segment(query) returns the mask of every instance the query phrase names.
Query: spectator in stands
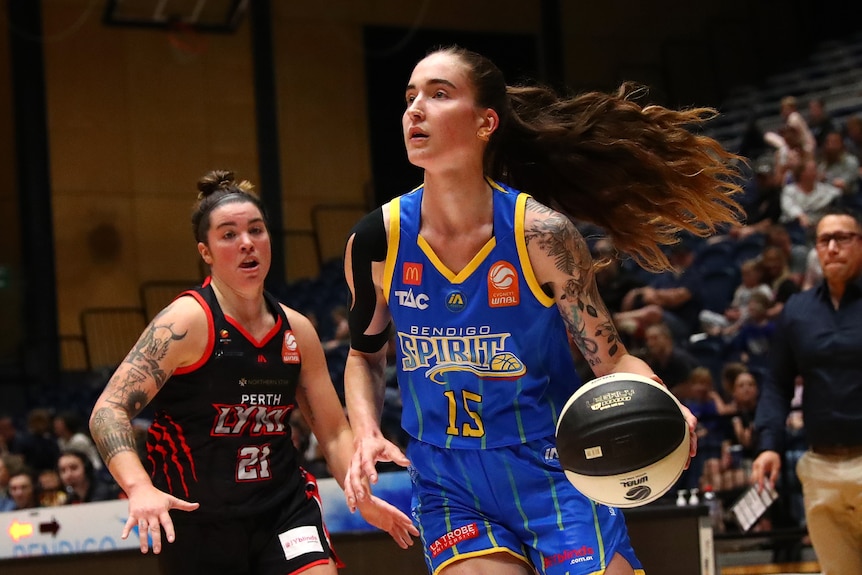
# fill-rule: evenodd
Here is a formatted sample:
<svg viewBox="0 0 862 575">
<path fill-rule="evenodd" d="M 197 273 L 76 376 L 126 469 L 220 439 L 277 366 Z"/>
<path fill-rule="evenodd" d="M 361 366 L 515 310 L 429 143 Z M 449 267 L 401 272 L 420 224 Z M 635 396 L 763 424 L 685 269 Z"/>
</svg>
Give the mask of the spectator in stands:
<svg viewBox="0 0 862 575">
<path fill-rule="evenodd" d="M 623 299 L 621 311 L 612 317 L 621 330 L 636 336 L 649 326 L 660 322 L 665 323 L 678 343 L 687 342 L 691 334 L 700 332 L 699 313 L 702 309 L 701 298 L 702 283 L 698 270 L 692 266 L 695 257 L 693 248 L 685 240 L 670 248 L 669 259 L 675 269 L 654 276 L 648 285 L 630 290 Z"/>
<path fill-rule="evenodd" d="M 728 345 L 728 351 L 731 355 L 738 354 L 739 360 L 748 365 L 762 367 L 766 367 L 769 348 L 769 343 L 774 334 L 776 325 L 774 320 L 768 314 L 773 298 L 760 292 L 755 292 L 750 297 L 747 316 L 737 333 Z"/>
<path fill-rule="evenodd" d="M 51 433 L 52 422 L 50 412 L 43 408 L 35 408 L 27 414 L 27 431 L 21 431 L 16 429 L 11 417 L 0 417 L 0 453 L 6 452 L 21 455 L 26 465 L 35 472 L 54 468 L 59 451 L 55 438 Z"/>
<path fill-rule="evenodd" d="M 9 495 L 8 488 L 10 473 L 9 466 L 7 463 L 8 455 L 0 455 L 0 512 L 8 511 L 14 509 L 15 504 Z"/>
<path fill-rule="evenodd" d="M 793 180 L 795 170 L 805 159 L 814 157 L 816 150 L 816 142 L 805 120 L 797 109 L 798 103 L 795 97 L 787 96 L 780 101 L 781 115 L 784 123 L 778 132 L 769 131 L 764 134 L 764 141 L 775 149 L 775 158 L 774 165 L 777 177 L 783 186 Z"/>
<path fill-rule="evenodd" d="M 688 390 L 686 395 L 681 401 L 697 418 L 698 452 L 691 462 L 688 470 L 684 470 L 679 487 L 687 489 L 699 488 L 704 484 L 716 485 L 720 478 L 720 468 L 721 446 L 725 434 L 718 413 L 714 396 L 714 383 L 712 373 L 708 368 L 699 366 L 692 369 L 687 386 Z"/>
<path fill-rule="evenodd" d="M 62 482 L 68 497 L 67 503 L 72 504 L 111 500 L 116 499 L 118 494 L 116 488 L 112 485 L 102 481 L 96 474 L 95 470 L 91 463 L 88 455 L 80 451 L 68 450 L 60 455 L 57 465 Z"/>
<path fill-rule="evenodd" d="M 722 453 L 722 464 L 723 474 L 722 485 L 726 488 L 739 488 L 745 485 L 750 474 L 754 451 L 754 419 L 759 397 L 759 384 L 754 374 L 747 370 L 737 374 L 733 384 L 730 403 L 726 403 L 716 396 L 716 405 L 719 415 L 730 418 L 730 425 Z"/>
<path fill-rule="evenodd" d="M 782 213 L 780 221 L 791 230 L 791 235 L 794 239 L 794 243 L 808 243 L 808 236 L 825 210 L 841 196 L 841 191 L 833 185 L 820 180 L 817 164 L 813 157 L 803 161 L 800 166 L 796 169 L 794 181 L 785 185 L 782 189 L 781 196 L 781 203 Z"/>
<path fill-rule="evenodd" d="M 629 268 L 622 265 L 619 255 L 610 238 L 604 237 L 599 239 L 593 244 L 592 253 L 595 261 L 603 265 L 597 269 L 595 276 L 597 287 L 603 298 L 610 313 L 615 314 L 621 311 L 626 294 L 635 289 L 645 287 L 645 282 Z"/>
<path fill-rule="evenodd" d="M 324 351 L 329 351 L 342 346 L 349 346 L 349 330 L 347 308 L 344 306 L 336 306 L 331 310 L 330 317 L 333 328 L 333 334 L 332 338 L 322 342 Z"/>
<path fill-rule="evenodd" d="M 821 161 L 818 167 L 819 172 L 823 181 L 832 185 L 841 191 L 842 202 L 851 206 L 856 206 L 858 199 L 860 162 L 856 157 L 846 151 L 841 133 L 837 131 L 830 131 L 824 137 L 824 141 L 821 152 Z"/>
<path fill-rule="evenodd" d="M 670 329 L 665 323 L 658 323 L 645 328 L 645 350 L 640 354 L 644 360 L 671 392 L 681 398 L 689 397 L 688 384 L 692 370 L 699 365 L 697 360 L 683 348 L 675 343 Z"/>
<path fill-rule="evenodd" d="M 783 186 L 781 178 L 775 168 L 773 160 L 767 155 L 758 159 L 754 164 L 754 171 L 753 178 L 749 184 L 750 192 L 750 197 L 746 205 L 746 218 L 743 226 L 729 228 L 728 234 L 733 238 L 742 238 L 754 234 L 765 232 L 769 226 L 777 224 L 781 215 L 781 191 Z"/>
<path fill-rule="evenodd" d="M 17 429 L 15 425 L 14 420 L 10 415 L 0 413 L 0 456 L 8 453 L 21 455 L 21 434 Z"/>
<path fill-rule="evenodd" d="M 786 96 L 780 100 L 780 112 L 784 122 L 784 126 L 797 134 L 799 138 L 799 145 L 804 153 L 809 157 L 813 157 L 817 148 L 816 140 L 810 129 L 809 125 L 798 110 L 798 100 L 793 96 Z"/>
<path fill-rule="evenodd" d="M 11 472 L 10 471 L 9 488 L 9 494 L 15 505 L 14 510 L 26 509 L 39 507 L 39 501 L 37 489 L 37 484 L 33 470 L 25 465 Z"/>
<path fill-rule="evenodd" d="M 720 386 L 717 390 L 721 400 L 727 402 L 732 401 L 733 389 L 737 376 L 741 373 L 749 371 L 748 367 L 741 362 L 735 361 L 727 361 L 724 365 L 721 371 L 721 379 Z"/>
<path fill-rule="evenodd" d="M 771 287 L 764 280 L 764 273 L 759 261 L 755 259 L 750 259 L 740 264 L 741 282 L 735 291 L 729 307 L 724 313 L 727 324 L 723 331 L 724 336 L 732 337 L 737 333 L 748 317 L 749 313 L 748 305 L 754 293 L 761 293 L 771 301 L 773 295 Z"/>
<path fill-rule="evenodd" d="M 97 471 L 102 470 L 103 464 L 94 443 L 88 434 L 83 431 L 83 420 L 76 411 L 67 410 L 55 415 L 53 422 L 54 432 L 60 452 L 69 451 L 77 451 L 87 454 L 93 467 Z"/>
<path fill-rule="evenodd" d="M 807 123 L 814 139 L 818 150 L 822 150 L 823 144 L 828 133 L 836 130 L 836 126 L 831 116 L 826 110 L 823 99 L 819 97 L 813 97 L 808 102 L 808 119 Z"/>
<path fill-rule="evenodd" d="M 774 224 L 766 228 L 764 237 L 765 241 L 764 246 L 775 246 L 781 249 L 787 260 L 788 270 L 791 278 L 799 284 L 804 273 L 810 244 L 803 242 L 801 238 L 799 243 L 794 243 L 790 233 L 784 225 L 778 224 Z"/>
<path fill-rule="evenodd" d="M 48 507 L 62 505 L 66 503 L 68 499 L 68 494 L 64 487 L 58 471 L 55 469 L 46 469 L 39 472 L 37 480 L 39 496 L 39 507 Z"/>
<path fill-rule="evenodd" d="M 739 155 L 746 158 L 757 158 L 768 151 L 768 147 L 764 139 L 764 134 L 758 124 L 758 113 L 755 107 L 751 106 L 748 110 L 747 117 L 739 146 Z"/>
<path fill-rule="evenodd" d="M 769 284 L 773 293 L 773 303 L 768 312 L 769 317 L 774 318 L 779 315 L 785 303 L 791 295 L 799 291 L 799 285 L 790 272 L 786 251 L 775 245 L 765 247 L 760 259 L 760 264 L 763 271 L 764 280 Z"/>
<path fill-rule="evenodd" d="M 772 368 L 758 405 L 756 421 L 759 454 L 753 465 L 752 482 L 762 488 L 765 482 L 776 483 L 782 467 L 781 453 L 785 450 L 786 426 L 797 379 L 801 375 L 804 386 L 802 408 L 809 449 L 799 460 L 796 471 L 803 486 L 807 527 L 824 575 L 862 573 L 862 506 L 860 502 L 860 471 L 862 467 L 862 216 L 850 210 L 836 209 L 825 214 L 817 226 L 816 244 L 825 280 L 811 289 L 793 296 L 787 301 L 771 345 Z"/>
</svg>

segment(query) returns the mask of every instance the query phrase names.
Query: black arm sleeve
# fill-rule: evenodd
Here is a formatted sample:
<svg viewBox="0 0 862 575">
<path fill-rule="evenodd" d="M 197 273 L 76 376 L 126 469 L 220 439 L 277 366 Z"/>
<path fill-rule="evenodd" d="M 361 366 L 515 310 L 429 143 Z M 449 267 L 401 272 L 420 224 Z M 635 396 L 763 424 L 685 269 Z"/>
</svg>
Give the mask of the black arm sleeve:
<svg viewBox="0 0 862 575">
<path fill-rule="evenodd" d="M 351 347 L 361 352 L 372 353 L 379 351 L 388 342 L 389 326 L 380 333 L 369 335 L 365 333 L 373 318 L 376 305 L 376 296 L 372 273 L 372 263 L 385 261 L 387 249 L 387 239 L 383 217 L 382 208 L 378 208 L 361 219 L 351 231 L 349 237 L 355 236 L 351 247 L 351 256 L 354 296 L 354 301 L 348 312 L 348 320 L 350 331 Z"/>
</svg>

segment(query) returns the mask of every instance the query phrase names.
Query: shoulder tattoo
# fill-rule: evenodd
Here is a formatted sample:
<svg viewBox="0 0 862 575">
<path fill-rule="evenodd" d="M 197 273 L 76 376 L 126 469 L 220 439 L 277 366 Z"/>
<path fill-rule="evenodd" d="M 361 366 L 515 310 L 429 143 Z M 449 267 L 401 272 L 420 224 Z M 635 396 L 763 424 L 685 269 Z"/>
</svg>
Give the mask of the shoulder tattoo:
<svg viewBox="0 0 862 575">
<path fill-rule="evenodd" d="M 132 418 L 147 404 L 148 397 L 144 387 L 149 377 L 155 382 L 156 390 L 160 390 L 172 373 L 161 369 L 161 361 L 165 358 L 172 343 L 184 339 L 188 333 L 176 333 L 173 329 L 173 325 L 158 323 L 160 315 L 155 318 L 123 361 L 125 369 L 118 369 L 109 383 L 111 392 L 106 401 L 125 409 Z"/>
<path fill-rule="evenodd" d="M 528 201 L 526 208 L 531 212 L 545 216 L 532 219 L 525 231 L 527 246 L 532 243 L 553 260 L 556 268 L 566 276 L 558 301 L 558 306 L 570 336 L 590 365 L 601 363 L 600 345 L 605 345 L 607 355 L 614 356 L 621 350 L 619 336 L 595 283 L 591 256 L 586 242 L 575 226 L 567 217 L 535 201 Z M 590 333 L 587 328 L 587 317 L 593 318 L 594 332 Z"/>
</svg>

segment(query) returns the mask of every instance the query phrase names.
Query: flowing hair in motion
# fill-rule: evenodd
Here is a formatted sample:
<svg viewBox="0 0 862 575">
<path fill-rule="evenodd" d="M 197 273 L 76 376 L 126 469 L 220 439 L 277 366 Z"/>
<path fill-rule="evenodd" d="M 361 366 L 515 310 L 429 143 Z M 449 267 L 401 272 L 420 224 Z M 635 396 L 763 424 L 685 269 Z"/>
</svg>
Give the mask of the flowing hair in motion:
<svg viewBox="0 0 862 575">
<path fill-rule="evenodd" d="M 646 94 L 646 89 L 625 82 L 615 93 L 590 92 L 572 97 L 561 97 L 549 88 L 540 86 L 507 86 L 500 70 L 486 57 L 455 46 L 438 50 L 458 57 L 467 68 L 476 89 L 477 106 L 496 110 L 500 118 L 500 127 L 492 135 L 485 156 L 485 174 L 533 195 L 537 200 L 575 219 L 590 222 L 605 229 L 613 238 L 615 246 L 634 257 L 644 267 L 657 272 L 672 267 L 660 247 L 677 243 L 680 230 L 704 237 L 714 232 L 718 226 L 739 221 L 741 209 L 733 196 L 741 191 L 737 166 L 742 158 L 725 150 L 715 139 L 696 133 L 698 128 L 718 113 L 710 108 L 675 110 L 655 105 L 642 106 L 635 100 Z"/>
</svg>

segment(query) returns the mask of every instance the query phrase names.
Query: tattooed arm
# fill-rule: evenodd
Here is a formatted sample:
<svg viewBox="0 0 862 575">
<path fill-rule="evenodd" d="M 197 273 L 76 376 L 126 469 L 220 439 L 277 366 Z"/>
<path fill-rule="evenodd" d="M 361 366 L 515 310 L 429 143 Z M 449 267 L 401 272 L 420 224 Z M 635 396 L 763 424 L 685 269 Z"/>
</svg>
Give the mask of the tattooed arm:
<svg viewBox="0 0 862 575">
<path fill-rule="evenodd" d="M 586 242 L 569 218 L 533 200 L 528 198 L 525 216 L 525 235 L 530 262 L 538 282 L 554 298 L 572 341 L 576 344 L 596 376 L 617 372 L 638 373 L 662 383 L 645 362 L 628 353 L 620 338 L 596 285 L 591 256 Z M 697 421 L 688 409 L 682 408 L 689 426 L 691 442 L 690 456 L 695 456 L 697 443 L 695 432 Z"/>
<path fill-rule="evenodd" d="M 644 362 L 628 353 L 620 338 L 596 285 L 591 256 L 586 242 L 574 225 L 568 218 L 532 199 L 527 200 L 525 220 L 525 233 L 529 258 L 537 279 L 548 294 L 553 296 L 571 338 L 597 376 L 619 371 L 633 372 L 656 379 L 655 374 Z"/>
<path fill-rule="evenodd" d="M 164 529 L 168 540 L 173 541 L 173 529 L 167 510 L 173 507 L 188 510 L 197 509 L 197 504 L 187 503 L 155 489 L 139 458 L 131 422 L 159 391 L 176 368 L 192 364 L 201 357 L 207 342 L 207 321 L 203 310 L 193 298 L 183 297 L 174 302 L 156 316 L 112 376 L 95 404 L 90 419 L 90 429 L 94 442 L 112 475 L 129 498 L 130 515 L 122 534 L 124 540 L 134 526 L 138 524 L 142 552 L 147 552 L 147 533 L 153 537 L 153 552 L 161 552 L 160 524 Z"/>
</svg>

